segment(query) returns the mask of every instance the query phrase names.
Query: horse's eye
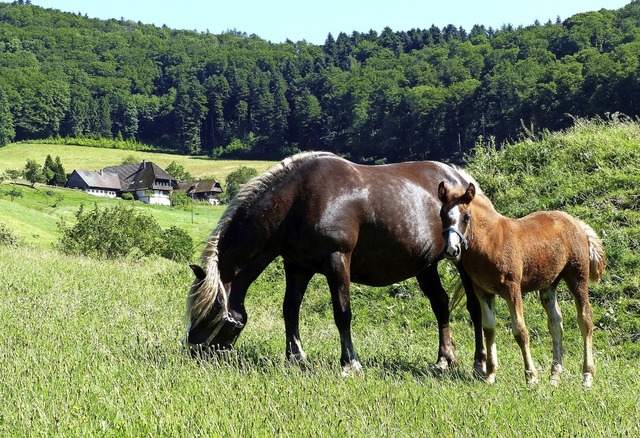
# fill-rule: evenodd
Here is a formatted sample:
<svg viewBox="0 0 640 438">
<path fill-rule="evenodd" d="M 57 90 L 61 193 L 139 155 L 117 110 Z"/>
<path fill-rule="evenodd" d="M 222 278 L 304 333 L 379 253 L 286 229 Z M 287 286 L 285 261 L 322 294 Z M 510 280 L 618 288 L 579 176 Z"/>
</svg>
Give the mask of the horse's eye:
<svg viewBox="0 0 640 438">
<path fill-rule="evenodd" d="M 470 222 L 471 216 L 469 213 L 465 213 L 463 216 L 463 220 L 464 224 L 468 224 Z"/>
</svg>

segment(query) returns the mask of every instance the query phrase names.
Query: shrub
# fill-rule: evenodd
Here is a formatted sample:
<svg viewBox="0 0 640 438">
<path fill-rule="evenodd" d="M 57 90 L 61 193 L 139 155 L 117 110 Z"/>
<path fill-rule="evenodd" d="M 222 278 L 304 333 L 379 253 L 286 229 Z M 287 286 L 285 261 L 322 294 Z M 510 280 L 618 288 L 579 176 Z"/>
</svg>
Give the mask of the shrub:
<svg viewBox="0 0 640 438">
<path fill-rule="evenodd" d="M 3 224 L 0 223 L 0 245 L 13 245 L 17 242 L 17 238 L 10 229 Z"/>
<path fill-rule="evenodd" d="M 92 210 L 86 211 L 82 205 L 76 213 L 77 224 L 67 229 L 63 224 L 59 224 L 63 235 L 59 243 L 60 249 L 68 254 L 84 255 L 101 258 L 112 258 L 123 257 L 135 252 L 145 256 L 159 252 L 162 242 L 162 231 L 158 223 L 152 216 L 139 213 L 132 207 L 127 207 L 119 205 L 101 210 L 95 204 Z"/>
<path fill-rule="evenodd" d="M 221 198 L 222 203 L 228 203 L 236 194 L 244 184 L 257 175 L 257 169 L 248 167 L 242 166 L 229 174 L 226 179 L 226 188 L 224 194 Z"/>
<path fill-rule="evenodd" d="M 188 233 L 177 227 L 173 226 L 163 232 L 163 243 L 160 251 L 160 255 L 165 258 L 179 262 L 188 262 L 191 258 L 194 252 L 192 239 L 188 234 Z"/>
<path fill-rule="evenodd" d="M 169 196 L 171 201 L 172 207 L 182 209 L 186 209 L 191 206 L 192 199 L 183 192 L 179 191 L 172 191 Z"/>
</svg>

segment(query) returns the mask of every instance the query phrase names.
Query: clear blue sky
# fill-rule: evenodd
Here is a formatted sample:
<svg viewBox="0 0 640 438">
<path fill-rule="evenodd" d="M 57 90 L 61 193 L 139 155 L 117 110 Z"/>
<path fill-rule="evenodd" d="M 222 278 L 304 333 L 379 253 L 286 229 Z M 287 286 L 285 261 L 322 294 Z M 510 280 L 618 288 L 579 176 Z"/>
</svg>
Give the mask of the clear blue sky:
<svg viewBox="0 0 640 438">
<path fill-rule="evenodd" d="M 387 26 L 396 31 L 405 31 L 415 28 L 428 28 L 434 25 L 440 28 L 450 24 L 470 30 L 474 24 L 481 24 L 487 27 L 500 28 L 504 23 L 516 26 L 533 24 L 536 19 L 544 23 L 559 16 L 563 20 L 577 13 L 603 9 L 619 9 L 632 0 L 410 0 L 324 0 L 311 2 L 303 0 L 75 0 L 31 0 L 34 5 L 70 12 L 86 14 L 91 18 L 110 19 L 126 19 L 159 26 L 166 25 L 171 28 L 204 31 L 218 34 L 231 29 L 256 35 L 275 43 L 284 42 L 287 38 L 293 41 L 305 40 L 313 44 L 323 44 L 329 32 L 335 37 L 342 31 L 349 35 L 354 31 L 367 32 L 372 29 L 380 33 Z"/>
</svg>

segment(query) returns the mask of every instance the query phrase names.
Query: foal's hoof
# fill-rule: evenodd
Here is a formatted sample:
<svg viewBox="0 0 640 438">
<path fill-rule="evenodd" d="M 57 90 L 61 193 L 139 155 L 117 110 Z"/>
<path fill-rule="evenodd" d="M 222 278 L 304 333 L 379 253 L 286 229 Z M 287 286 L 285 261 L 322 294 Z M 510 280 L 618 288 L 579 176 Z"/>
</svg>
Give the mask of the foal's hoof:
<svg viewBox="0 0 640 438">
<path fill-rule="evenodd" d="M 560 382 L 560 375 L 558 374 L 552 374 L 550 377 L 549 382 L 552 387 L 558 387 Z"/>
<path fill-rule="evenodd" d="M 584 373 L 583 376 L 583 384 L 582 382 L 583 389 L 587 390 L 591 390 L 592 389 L 593 381 L 593 375 L 590 373 Z"/>
</svg>

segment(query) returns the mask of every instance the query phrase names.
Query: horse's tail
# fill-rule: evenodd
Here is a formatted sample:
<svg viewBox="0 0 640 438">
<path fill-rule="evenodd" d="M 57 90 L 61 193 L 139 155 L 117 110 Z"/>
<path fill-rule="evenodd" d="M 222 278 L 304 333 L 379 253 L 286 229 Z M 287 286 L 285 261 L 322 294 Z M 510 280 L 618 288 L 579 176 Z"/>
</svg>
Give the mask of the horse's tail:
<svg viewBox="0 0 640 438">
<path fill-rule="evenodd" d="M 465 292 L 462 281 L 459 276 L 453 286 L 449 289 L 448 293 L 451 297 L 449 305 L 450 313 L 457 309 L 462 302 L 465 296 Z"/>
<path fill-rule="evenodd" d="M 200 285 L 192 294 L 189 298 L 188 312 L 195 324 L 199 322 L 209 313 L 217 299 L 222 305 L 220 313 L 214 318 L 213 323 L 226 316 L 228 311 L 227 296 L 224 286 L 221 280 L 218 264 L 218 250 L 217 246 L 219 238 L 219 234 L 214 231 L 209 238 L 206 246 L 202 254 L 202 266 L 205 272 L 205 277 Z"/>
<path fill-rule="evenodd" d="M 589 277 L 591 281 L 598 281 L 601 277 L 604 271 L 606 264 L 606 258 L 602 241 L 594 230 L 589 225 L 582 221 L 579 221 L 580 224 L 587 236 L 589 245 L 589 256 L 590 262 Z"/>
</svg>

